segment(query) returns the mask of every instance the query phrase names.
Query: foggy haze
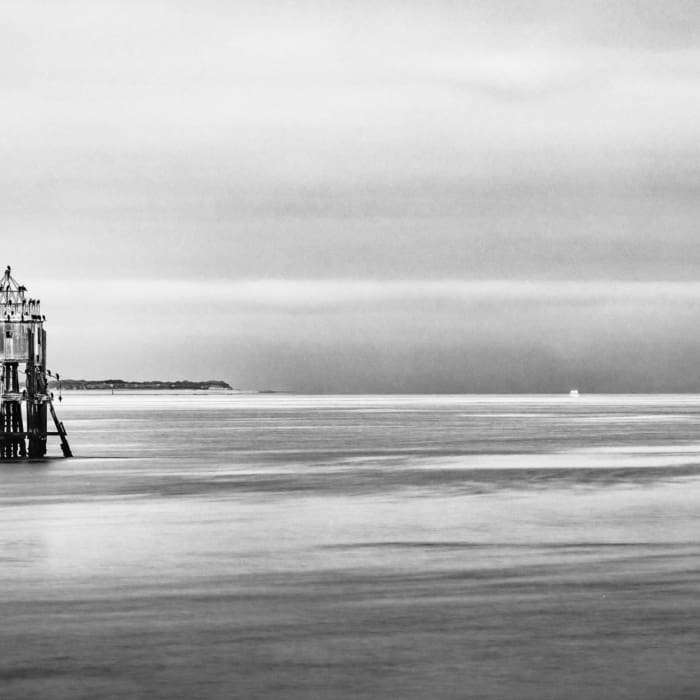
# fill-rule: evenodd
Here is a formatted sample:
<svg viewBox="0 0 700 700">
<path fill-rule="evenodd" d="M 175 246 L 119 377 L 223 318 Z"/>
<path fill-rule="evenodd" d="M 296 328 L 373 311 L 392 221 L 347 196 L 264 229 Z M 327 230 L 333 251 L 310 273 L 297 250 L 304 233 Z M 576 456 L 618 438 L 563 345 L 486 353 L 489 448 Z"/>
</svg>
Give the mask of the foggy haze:
<svg viewBox="0 0 700 700">
<path fill-rule="evenodd" d="M 691 2 L 320 2 L 28 2 L 9 4 L 1 10 L 0 221 L 13 274 L 38 297 L 49 320 L 49 364 L 68 378 L 222 378 L 237 386 L 317 392 L 564 392 L 575 386 L 584 391 L 700 391 L 699 348 L 700 294 L 694 283 L 700 272 L 699 212 L 700 7 Z"/>
</svg>

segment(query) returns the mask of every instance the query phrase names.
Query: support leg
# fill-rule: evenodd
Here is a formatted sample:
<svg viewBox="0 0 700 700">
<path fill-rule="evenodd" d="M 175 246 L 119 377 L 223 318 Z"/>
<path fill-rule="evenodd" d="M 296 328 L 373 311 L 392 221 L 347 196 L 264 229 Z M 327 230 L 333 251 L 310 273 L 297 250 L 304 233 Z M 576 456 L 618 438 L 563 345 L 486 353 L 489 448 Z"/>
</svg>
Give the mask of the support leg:
<svg viewBox="0 0 700 700">
<path fill-rule="evenodd" d="M 64 457 L 73 457 L 67 438 L 67 435 L 63 423 L 59 421 L 56 415 L 53 404 L 49 399 L 49 409 L 61 442 L 61 447 Z"/>
</svg>

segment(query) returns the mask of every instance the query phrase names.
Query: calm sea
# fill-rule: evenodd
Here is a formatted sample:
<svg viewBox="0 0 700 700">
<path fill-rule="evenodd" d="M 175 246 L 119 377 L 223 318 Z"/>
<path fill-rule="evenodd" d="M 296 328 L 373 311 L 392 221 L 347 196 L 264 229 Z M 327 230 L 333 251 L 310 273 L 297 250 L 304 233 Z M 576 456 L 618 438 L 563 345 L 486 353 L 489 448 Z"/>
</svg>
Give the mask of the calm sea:
<svg viewBox="0 0 700 700">
<path fill-rule="evenodd" d="M 25 699 L 172 698 L 320 698 L 659 699 L 700 698 L 700 396 L 499 397 L 415 396 L 169 395 L 72 393 L 58 407 L 77 458 L 0 466 L 0 697 Z"/>
</svg>

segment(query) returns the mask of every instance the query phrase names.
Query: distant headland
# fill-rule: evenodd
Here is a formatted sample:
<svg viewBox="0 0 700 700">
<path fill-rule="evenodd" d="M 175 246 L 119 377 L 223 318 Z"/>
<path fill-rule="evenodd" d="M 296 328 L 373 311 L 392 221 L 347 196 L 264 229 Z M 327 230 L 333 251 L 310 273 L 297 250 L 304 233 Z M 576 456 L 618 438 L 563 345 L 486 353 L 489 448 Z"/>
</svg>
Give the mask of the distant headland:
<svg viewBox="0 0 700 700">
<path fill-rule="evenodd" d="M 154 380 L 150 381 L 130 381 L 118 379 L 92 380 L 76 379 L 60 379 L 61 389 L 70 390 L 234 390 L 229 384 L 222 380 L 191 381 L 189 380 L 167 381 Z M 54 388 L 59 384 L 55 379 L 49 385 Z"/>
</svg>

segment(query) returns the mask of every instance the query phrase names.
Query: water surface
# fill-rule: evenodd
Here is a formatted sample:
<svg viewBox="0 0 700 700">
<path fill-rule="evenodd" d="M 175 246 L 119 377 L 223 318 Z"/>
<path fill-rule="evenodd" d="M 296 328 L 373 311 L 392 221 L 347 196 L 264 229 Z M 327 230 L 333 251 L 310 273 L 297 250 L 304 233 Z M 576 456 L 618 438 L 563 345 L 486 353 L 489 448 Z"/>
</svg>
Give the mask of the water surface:
<svg viewBox="0 0 700 700">
<path fill-rule="evenodd" d="M 106 394 L 74 392 L 59 407 L 76 459 L 0 465 L 0 697 L 17 698 L 448 698 L 698 698 L 700 688 L 700 396 L 615 397 L 311 397 L 278 395 Z"/>
</svg>

